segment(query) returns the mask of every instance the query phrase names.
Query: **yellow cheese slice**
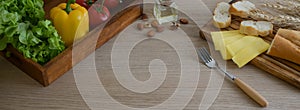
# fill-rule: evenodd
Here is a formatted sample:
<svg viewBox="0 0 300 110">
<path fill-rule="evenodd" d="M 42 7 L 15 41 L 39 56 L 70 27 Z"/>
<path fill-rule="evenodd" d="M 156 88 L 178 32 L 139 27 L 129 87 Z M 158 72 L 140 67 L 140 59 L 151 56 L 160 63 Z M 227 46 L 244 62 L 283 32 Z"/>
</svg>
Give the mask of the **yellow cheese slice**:
<svg viewBox="0 0 300 110">
<path fill-rule="evenodd" d="M 220 50 L 220 54 L 221 52 L 222 57 L 224 60 L 228 60 L 232 58 L 232 56 L 228 51 L 226 48 L 226 46 L 244 37 L 246 35 L 238 34 L 237 35 L 231 36 L 223 37 L 223 39 L 221 39 L 221 41 L 219 45 L 220 47 L 219 46 Z"/>
<path fill-rule="evenodd" d="M 212 39 L 215 49 L 216 50 L 220 50 L 220 46 L 219 46 L 221 42 L 223 37 L 232 36 L 239 34 L 240 34 L 239 31 L 240 30 L 234 30 L 232 31 L 225 31 L 211 32 L 211 35 Z"/>
<path fill-rule="evenodd" d="M 228 31 L 218 31 L 212 32 L 210 33 L 221 34 L 225 35 L 230 34 L 228 35 L 233 34 L 240 34 L 240 31 L 238 30 L 232 30 Z"/>
<path fill-rule="evenodd" d="M 245 65 L 253 59 L 260 54 L 264 52 L 268 49 L 270 45 L 262 39 L 258 37 L 253 37 L 255 36 L 251 37 L 253 42 L 254 43 L 252 43 L 239 51 L 238 52 L 235 56 L 233 56 L 232 60 L 237 64 L 239 68 L 243 67 Z"/>
<path fill-rule="evenodd" d="M 252 37 L 255 37 L 253 36 L 246 36 L 230 44 L 226 45 L 226 47 L 227 51 L 231 54 L 230 55 L 234 56 L 242 49 L 248 46 L 249 45 L 250 45 L 255 42 L 256 39 Z"/>
</svg>

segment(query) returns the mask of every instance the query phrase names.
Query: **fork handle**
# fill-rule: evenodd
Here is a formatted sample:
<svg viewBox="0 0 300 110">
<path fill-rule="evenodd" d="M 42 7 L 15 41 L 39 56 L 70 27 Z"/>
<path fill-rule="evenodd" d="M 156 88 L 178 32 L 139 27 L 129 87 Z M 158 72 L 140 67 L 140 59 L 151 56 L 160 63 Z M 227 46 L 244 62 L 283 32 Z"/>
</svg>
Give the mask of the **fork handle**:
<svg viewBox="0 0 300 110">
<path fill-rule="evenodd" d="M 235 78 L 234 81 L 240 89 L 241 89 L 250 97 L 260 105 L 263 107 L 266 107 L 268 104 L 267 100 L 254 89 L 243 81 L 238 78 Z"/>
</svg>

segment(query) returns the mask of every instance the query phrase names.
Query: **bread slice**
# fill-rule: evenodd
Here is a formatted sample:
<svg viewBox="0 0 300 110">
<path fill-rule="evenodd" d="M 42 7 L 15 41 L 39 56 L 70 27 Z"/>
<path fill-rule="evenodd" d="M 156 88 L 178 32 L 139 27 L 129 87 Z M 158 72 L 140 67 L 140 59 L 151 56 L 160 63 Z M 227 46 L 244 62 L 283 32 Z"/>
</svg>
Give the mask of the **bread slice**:
<svg viewBox="0 0 300 110">
<path fill-rule="evenodd" d="M 248 20 L 246 21 L 242 21 L 240 27 L 240 33 L 248 35 L 257 36 L 266 36 L 270 35 L 273 31 L 273 24 L 271 22 L 263 21 L 256 21 Z"/>
<path fill-rule="evenodd" d="M 228 3 L 224 2 L 221 2 L 217 4 L 217 6 L 214 11 L 213 22 L 214 20 L 213 24 L 217 27 L 220 28 L 224 28 L 228 27 L 231 23 L 231 14 L 229 12 L 230 5 Z"/>
<path fill-rule="evenodd" d="M 232 4 L 230 8 L 230 12 L 233 16 L 234 15 L 244 18 L 248 18 L 249 16 L 249 14 L 251 11 L 256 9 L 255 4 L 254 4 L 250 2 L 245 0 L 246 1 L 242 0 L 244 1 L 239 1 Z"/>
<path fill-rule="evenodd" d="M 279 29 L 272 42 L 270 47 L 267 52 L 268 55 L 275 56 L 284 59 L 288 60 L 295 63 L 300 64 L 300 32 L 298 31 L 291 30 L 285 29 Z"/>
<path fill-rule="evenodd" d="M 271 22 L 265 21 L 260 21 L 256 22 L 256 25 L 259 33 L 258 34 L 258 35 L 263 36 L 267 36 L 273 33 L 273 24 Z"/>
</svg>

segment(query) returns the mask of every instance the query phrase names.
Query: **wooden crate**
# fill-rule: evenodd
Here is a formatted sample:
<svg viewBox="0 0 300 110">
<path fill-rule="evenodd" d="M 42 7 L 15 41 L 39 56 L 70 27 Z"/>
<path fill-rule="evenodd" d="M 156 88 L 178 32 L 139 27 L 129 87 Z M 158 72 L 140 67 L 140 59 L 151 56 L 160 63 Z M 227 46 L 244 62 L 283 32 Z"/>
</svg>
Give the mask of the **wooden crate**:
<svg viewBox="0 0 300 110">
<path fill-rule="evenodd" d="M 85 38 L 71 46 L 67 48 L 61 53 L 57 56 L 44 65 L 41 65 L 29 59 L 24 58 L 23 55 L 14 48 L 12 46 L 8 46 L 5 50 L 1 51 L 0 54 L 10 62 L 27 74 L 34 79 L 44 86 L 48 86 L 58 78 L 71 69 L 75 65 L 85 58 L 94 51 L 129 25 L 133 22 L 138 18 L 139 18 L 142 13 L 142 4 L 143 0 L 123 0 L 123 3 L 121 4 L 115 9 L 111 12 L 113 16 L 111 18 L 105 26 L 104 23 L 93 29 L 87 34 Z M 46 13 L 46 18 L 49 19 L 49 13 L 50 9 L 56 6 L 60 3 L 67 1 L 65 0 L 44 0 L 45 6 L 44 4 L 44 9 Z M 72 52 L 73 49 L 79 49 L 83 51 L 77 52 Z M 6 52 L 10 52 L 10 57 L 6 57 Z M 95 44 L 90 44 L 94 41 L 98 41 L 95 48 Z M 100 29 L 103 31 L 99 34 Z"/>
</svg>

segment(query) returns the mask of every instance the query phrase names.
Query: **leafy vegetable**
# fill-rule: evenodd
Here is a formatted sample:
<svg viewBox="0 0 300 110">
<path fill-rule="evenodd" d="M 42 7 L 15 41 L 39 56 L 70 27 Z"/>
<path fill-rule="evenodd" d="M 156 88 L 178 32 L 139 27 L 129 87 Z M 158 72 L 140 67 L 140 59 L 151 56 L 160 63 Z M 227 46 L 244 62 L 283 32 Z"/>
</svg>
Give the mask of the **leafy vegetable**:
<svg viewBox="0 0 300 110">
<path fill-rule="evenodd" d="M 0 14 L 1 12 L 0 21 L 0 51 L 5 49 L 9 43 L 10 44 L 24 55 L 24 57 L 29 58 L 41 64 L 44 64 L 60 53 L 65 49 L 64 43 L 61 39 L 51 22 L 51 21 L 44 19 L 45 12 L 43 10 L 43 0 L 0 0 Z"/>
</svg>

